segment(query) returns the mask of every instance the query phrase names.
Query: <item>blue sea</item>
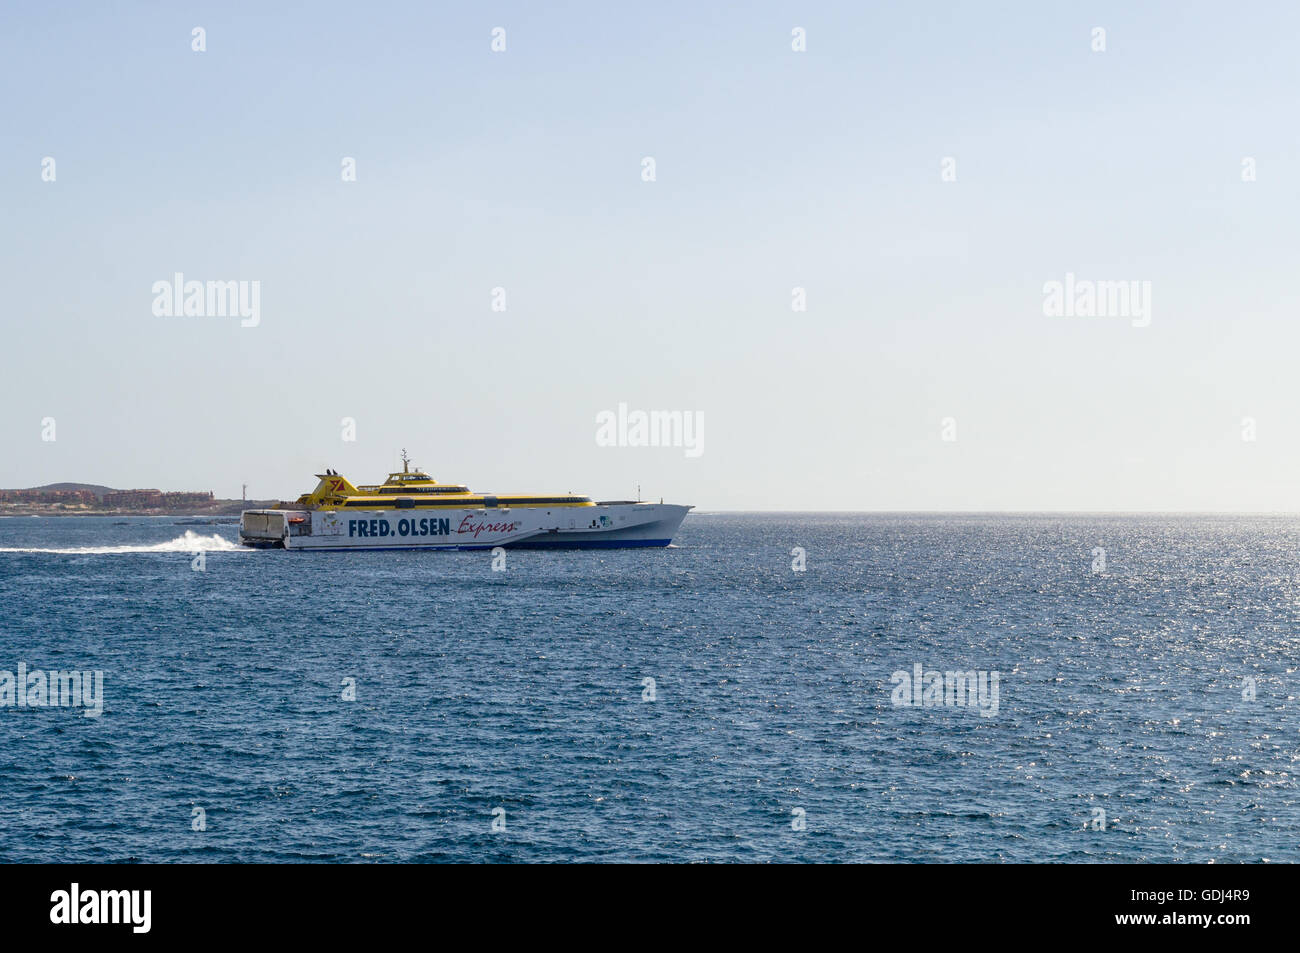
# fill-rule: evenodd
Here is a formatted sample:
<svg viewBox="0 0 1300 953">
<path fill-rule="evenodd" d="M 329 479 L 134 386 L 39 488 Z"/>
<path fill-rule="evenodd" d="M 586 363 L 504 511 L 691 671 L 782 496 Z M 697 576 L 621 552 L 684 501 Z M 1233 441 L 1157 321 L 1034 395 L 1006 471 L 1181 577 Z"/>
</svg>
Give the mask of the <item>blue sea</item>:
<svg viewBox="0 0 1300 953">
<path fill-rule="evenodd" d="M 1300 631 L 1300 519 L 1278 516 L 698 514 L 688 517 L 673 547 L 656 551 L 511 551 L 498 572 L 489 553 L 293 553 L 239 549 L 233 524 L 189 525 L 175 518 L 0 518 L 0 671 L 102 671 L 102 714 L 71 706 L 0 706 L 0 861 L 333 862 L 512 861 L 911 862 L 1283 862 L 1300 860 L 1300 733 L 1296 697 Z M 996 705 L 959 705 L 949 693 L 909 695 L 896 672 L 996 674 Z"/>
</svg>

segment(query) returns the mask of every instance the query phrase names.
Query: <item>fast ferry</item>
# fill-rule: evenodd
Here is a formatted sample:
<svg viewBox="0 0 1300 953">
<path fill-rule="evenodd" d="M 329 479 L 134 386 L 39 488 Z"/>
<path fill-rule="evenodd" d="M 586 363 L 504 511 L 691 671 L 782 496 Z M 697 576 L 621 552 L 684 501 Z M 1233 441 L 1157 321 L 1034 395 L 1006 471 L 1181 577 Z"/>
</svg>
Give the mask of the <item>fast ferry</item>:
<svg viewBox="0 0 1300 953">
<path fill-rule="evenodd" d="M 275 508 L 243 511 L 240 522 L 240 542 L 247 546 L 307 550 L 427 549 L 478 550 L 498 547 L 559 548 L 667 547 L 692 506 L 634 501 L 593 502 L 589 497 L 568 494 L 550 496 L 478 493 L 461 484 L 441 484 L 419 469 L 411 470 L 404 451 L 402 471 L 391 473 L 382 485 L 355 486 L 332 469 L 318 475 L 317 487 L 293 503 L 279 503 Z"/>
</svg>

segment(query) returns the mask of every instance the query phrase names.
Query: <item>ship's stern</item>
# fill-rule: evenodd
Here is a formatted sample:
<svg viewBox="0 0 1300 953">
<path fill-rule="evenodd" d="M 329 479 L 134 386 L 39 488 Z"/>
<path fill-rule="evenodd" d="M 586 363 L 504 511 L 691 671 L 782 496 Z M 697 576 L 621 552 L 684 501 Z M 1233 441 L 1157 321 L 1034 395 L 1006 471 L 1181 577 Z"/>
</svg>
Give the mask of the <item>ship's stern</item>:
<svg viewBox="0 0 1300 953">
<path fill-rule="evenodd" d="M 248 510 L 241 514 L 239 533 L 239 542 L 246 546 L 265 548 L 276 547 L 285 547 L 287 532 L 286 512 L 274 510 Z"/>
</svg>

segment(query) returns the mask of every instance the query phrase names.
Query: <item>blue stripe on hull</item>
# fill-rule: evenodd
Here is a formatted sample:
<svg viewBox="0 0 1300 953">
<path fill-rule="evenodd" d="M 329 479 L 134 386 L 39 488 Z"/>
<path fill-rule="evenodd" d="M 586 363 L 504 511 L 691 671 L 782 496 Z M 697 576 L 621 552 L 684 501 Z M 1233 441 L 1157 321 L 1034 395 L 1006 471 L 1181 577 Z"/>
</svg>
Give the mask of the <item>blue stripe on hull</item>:
<svg viewBox="0 0 1300 953">
<path fill-rule="evenodd" d="M 618 540 L 594 540 L 565 542 L 561 541 L 551 542 L 538 542 L 528 541 L 508 545 L 504 548 L 531 549 L 609 549 L 622 548 L 665 547 L 670 544 L 671 539 L 650 540 L 644 539 L 622 541 Z"/>
<path fill-rule="evenodd" d="M 367 546 L 292 548 L 293 552 L 371 552 L 382 551 L 386 552 L 399 551 L 489 551 L 500 546 L 507 549 L 603 549 L 665 547 L 671 543 L 671 539 L 653 540 L 636 539 L 623 541 L 617 540 L 603 540 L 539 542 L 524 542 L 508 544 L 445 546 L 418 546 L 372 547 Z"/>
<path fill-rule="evenodd" d="M 448 546 L 435 547 L 431 546 L 366 547 L 331 547 L 296 547 L 289 550 L 295 552 L 382 552 L 409 551 L 455 551 L 466 547 Z"/>
</svg>

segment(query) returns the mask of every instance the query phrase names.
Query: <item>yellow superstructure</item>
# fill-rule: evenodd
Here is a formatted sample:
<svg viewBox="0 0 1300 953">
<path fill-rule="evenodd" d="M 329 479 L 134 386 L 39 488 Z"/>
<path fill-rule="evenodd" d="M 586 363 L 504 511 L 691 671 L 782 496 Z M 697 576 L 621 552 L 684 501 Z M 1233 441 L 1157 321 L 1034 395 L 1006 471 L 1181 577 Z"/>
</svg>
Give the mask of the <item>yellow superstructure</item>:
<svg viewBox="0 0 1300 953">
<path fill-rule="evenodd" d="M 325 510 L 356 509 L 378 510 L 382 509 L 489 508 L 507 509 L 515 507 L 588 507 L 597 505 L 588 497 L 575 495 L 549 496 L 526 494 L 493 494 L 477 493 L 460 484 L 442 484 L 417 469 L 411 472 L 407 458 L 403 455 L 404 471 L 390 473 L 384 484 L 355 486 L 335 471 L 327 470 L 325 474 L 316 474 L 319 482 L 313 491 L 302 495 L 292 504 L 281 504 L 281 508 L 305 508 Z"/>
</svg>

